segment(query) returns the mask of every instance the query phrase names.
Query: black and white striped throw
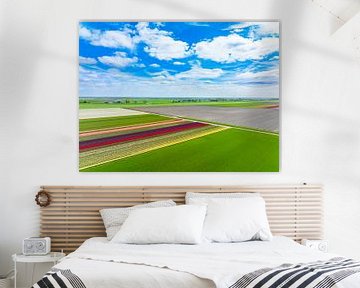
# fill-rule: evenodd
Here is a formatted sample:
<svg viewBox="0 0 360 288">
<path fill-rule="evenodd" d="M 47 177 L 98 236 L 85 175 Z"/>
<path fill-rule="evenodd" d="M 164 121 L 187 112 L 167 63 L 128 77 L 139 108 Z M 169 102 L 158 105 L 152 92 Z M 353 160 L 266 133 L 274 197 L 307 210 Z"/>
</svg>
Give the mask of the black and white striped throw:
<svg viewBox="0 0 360 288">
<path fill-rule="evenodd" d="M 344 279 L 356 273 L 360 273 L 360 262 L 351 259 L 339 258 L 334 258 L 327 261 L 319 261 L 310 263 L 294 264 L 284 264 L 275 268 L 264 268 L 250 273 L 243 276 L 228 288 L 331 288 Z M 42 279 L 32 286 L 32 288 L 86 288 L 82 280 L 68 269 L 64 270 L 58 269 L 51 269 Z"/>
<path fill-rule="evenodd" d="M 83 288 L 87 288 L 86 287 L 82 281 L 78 276 L 74 274 L 68 269 L 64 270 L 58 269 L 53 269 L 47 273 L 46 274 L 42 279 L 32 286 L 32 288 Z"/>
<path fill-rule="evenodd" d="M 334 286 L 339 282 L 349 276 L 360 272 L 360 262 L 351 259 L 339 258 L 334 258 L 327 261 L 320 261 L 302 264 L 285 264 L 275 268 L 269 268 L 261 269 L 245 275 L 228 288 L 330 288 Z"/>
</svg>

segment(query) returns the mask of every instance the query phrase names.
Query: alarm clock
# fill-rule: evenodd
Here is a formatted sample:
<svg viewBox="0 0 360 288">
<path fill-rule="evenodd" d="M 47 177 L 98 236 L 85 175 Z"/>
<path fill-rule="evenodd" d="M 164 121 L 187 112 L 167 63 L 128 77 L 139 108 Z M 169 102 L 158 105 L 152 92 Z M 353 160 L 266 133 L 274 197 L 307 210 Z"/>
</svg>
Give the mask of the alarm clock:
<svg viewBox="0 0 360 288">
<path fill-rule="evenodd" d="M 327 241 L 323 240 L 313 240 L 303 239 L 301 244 L 309 248 L 323 252 L 327 252 L 328 248 L 328 244 Z"/>
<path fill-rule="evenodd" d="M 45 255 L 49 253 L 51 248 L 51 238 L 49 237 L 39 238 L 41 237 L 31 237 L 23 240 L 23 247 L 22 251 L 24 255 Z"/>
</svg>

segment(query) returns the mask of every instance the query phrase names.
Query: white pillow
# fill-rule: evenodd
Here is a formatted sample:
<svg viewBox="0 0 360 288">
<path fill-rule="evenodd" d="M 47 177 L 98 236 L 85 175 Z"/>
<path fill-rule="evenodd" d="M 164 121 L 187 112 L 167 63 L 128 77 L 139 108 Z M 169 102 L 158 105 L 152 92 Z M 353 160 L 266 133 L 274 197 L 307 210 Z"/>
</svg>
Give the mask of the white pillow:
<svg viewBox="0 0 360 288">
<path fill-rule="evenodd" d="M 207 208 L 207 213 L 204 224 L 203 232 L 203 236 L 206 241 L 217 242 L 240 242 L 257 239 L 262 240 L 271 240 L 272 236 L 269 226 L 266 213 L 265 202 L 262 197 L 247 197 L 249 198 L 226 199 L 213 199 L 209 200 Z"/>
<path fill-rule="evenodd" d="M 155 244 L 159 243 L 178 244 L 196 244 L 201 242 L 202 230 L 206 212 L 206 205 L 179 205 L 181 206 L 158 208 L 133 210 L 128 217 L 119 231 L 110 242 L 117 243 L 142 244 Z"/>
<path fill-rule="evenodd" d="M 117 208 L 101 209 L 100 211 L 106 231 L 108 240 L 111 240 L 119 230 L 131 211 L 136 209 L 143 208 L 166 207 L 176 206 L 175 202 L 171 200 L 166 200 L 162 201 L 159 201 L 142 204 L 126 208 Z"/>
<path fill-rule="evenodd" d="M 261 195 L 258 193 L 247 192 L 239 193 L 231 193 L 227 192 L 223 193 L 205 193 L 187 192 L 185 198 L 186 205 L 187 204 L 208 204 L 208 202 L 212 199 L 224 198 L 226 199 L 241 198 L 254 197 L 258 197 Z"/>
</svg>

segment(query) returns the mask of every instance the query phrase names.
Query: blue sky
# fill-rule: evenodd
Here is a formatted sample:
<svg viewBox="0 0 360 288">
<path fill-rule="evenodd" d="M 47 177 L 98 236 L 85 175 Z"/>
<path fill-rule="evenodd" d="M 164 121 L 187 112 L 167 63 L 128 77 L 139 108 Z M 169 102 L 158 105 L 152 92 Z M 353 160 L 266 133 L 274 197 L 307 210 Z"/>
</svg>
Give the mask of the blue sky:
<svg viewBox="0 0 360 288">
<path fill-rule="evenodd" d="M 81 22 L 79 28 L 79 84 L 80 97 L 264 97 L 279 98 L 279 22 Z"/>
</svg>

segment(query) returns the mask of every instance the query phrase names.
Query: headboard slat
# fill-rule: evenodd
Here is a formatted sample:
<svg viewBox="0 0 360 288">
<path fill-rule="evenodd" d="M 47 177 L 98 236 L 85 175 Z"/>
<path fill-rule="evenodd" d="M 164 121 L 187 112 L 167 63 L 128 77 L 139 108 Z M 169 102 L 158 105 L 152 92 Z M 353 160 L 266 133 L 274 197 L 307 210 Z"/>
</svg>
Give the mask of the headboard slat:
<svg viewBox="0 0 360 288">
<path fill-rule="evenodd" d="M 315 239 L 322 238 L 323 215 L 322 200 L 322 185 L 245 185 L 243 186 L 132 186 L 46 186 L 40 187 L 50 194 L 52 202 L 48 207 L 41 208 L 40 221 L 41 236 L 51 236 L 53 251 L 58 251 L 62 249 L 66 252 L 74 251 L 85 240 L 90 237 L 105 236 L 105 230 L 99 212 L 101 208 L 120 207 L 127 207 L 148 202 L 168 199 L 172 199 L 179 204 L 183 204 L 185 200 L 185 192 L 219 193 L 254 192 L 260 193 L 267 203 L 267 212 L 271 228 L 274 235 L 284 235 L 298 241 L 304 238 Z"/>
</svg>

